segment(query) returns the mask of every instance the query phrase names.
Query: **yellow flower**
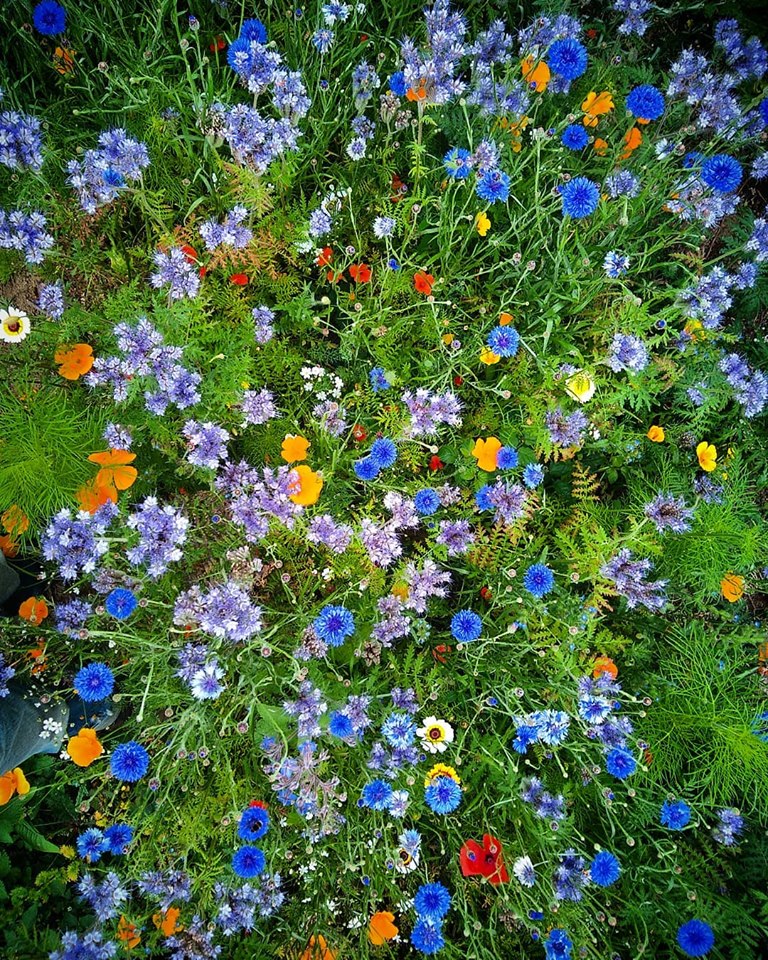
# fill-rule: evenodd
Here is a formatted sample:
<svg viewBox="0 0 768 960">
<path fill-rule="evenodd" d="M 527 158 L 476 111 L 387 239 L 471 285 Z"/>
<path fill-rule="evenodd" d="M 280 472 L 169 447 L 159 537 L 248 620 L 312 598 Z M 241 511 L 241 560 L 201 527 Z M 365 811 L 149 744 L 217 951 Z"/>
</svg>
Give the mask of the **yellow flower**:
<svg viewBox="0 0 768 960">
<path fill-rule="evenodd" d="M 534 84 L 536 93 L 545 91 L 551 78 L 551 72 L 549 67 L 543 60 L 536 63 L 533 57 L 529 56 L 521 62 L 521 69 L 524 80 L 529 84 Z"/>
<path fill-rule="evenodd" d="M 665 438 L 665 430 L 660 426 L 656 425 L 652 425 L 649 429 L 646 435 L 649 440 L 653 442 L 660 443 L 664 442 Z"/>
<path fill-rule="evenodd" d="M 741 599 L 744 593 L 744 578 L 732 572 L 728 572 L 721 582 L 721 592 L 723 597 L 729 602 L 734 603 Z"/>
<path fill-rule="evenodd" d="M 707 443 L 707 441 L 703 441 L 696 446 L 696 452 L 699 464 L 704 471 L 709 472 L 713 471 L 716 467 L 717 453 L 716 447 L 712 444 Z"/>
<path fill-rule="evenodd" d="M 457 784 L 461 785 L 461 779 L 457 772 L 452 766 L 440 763 L 436 763 L 429 771 L 426 775 L 424 783 L 425 787 L 429 786 L 436 777 L 441 776 L 445 776 L 454 780 Z"/>
<path fill-rule="evenodd" d="M 494 472 L 497 468 L 497 455 L 502 446 L 501 442 L 497 438 L 492 436 L 486 439 L 478 438 L 476 441 L 472 450 L 472 456 L 476 458 L 478 468 L 487 472 Z"/>
<path fill-rule="evenodd" d="M 288 434 L 283 441 L 281 449 L 281 457 L 288 463 L 301 461 L 306 459 L 308 449 L 311 445 L 307 439 L 299 435 Z"/>
<path fill-rule="evenodd" d="M 323 485 L 323 480 L 321 476 L 313 471 L 308 465 L 302 464 L 290 471 L 297 476 L 290 486 L 293 491 L 288 498 L 293 502 L 303 506 L 308 506 L 317 502 Z"/>
<path fill-rule="evenodd" d="M 480 355 L 480 361 L 488 366 L 500 362 L 501 356 L 492 351 L 488 346 L 483 346 Z"/>
<path fill-rule="evenodd" d="M 477 214 L 475 220 L 475 226 L 479 235 L 482 237 L 486 236 L 491 227 L 491 223 L 490 219 L 485 211 L 484 211 Z"/>
<path fill-rule="evenodd" d="M 599 116 L 609 113 L 614 109 L 614 103 L 610 92 L 604 91 L 599 94 L 592 90 L 581 104 L 581 107 L 585 114 L 583 121 L 584 125 L 591 127 L 597 126 Z"/>
<path fill-rule="evenodd" d="M 587 372 L 580 370 L 573 374 L 565 383 L 566 392 L 574 399 L 582 403 L 589 401 L 593 396 L 595 392 L 596 386 L 594 379 Z"/>
</svg>

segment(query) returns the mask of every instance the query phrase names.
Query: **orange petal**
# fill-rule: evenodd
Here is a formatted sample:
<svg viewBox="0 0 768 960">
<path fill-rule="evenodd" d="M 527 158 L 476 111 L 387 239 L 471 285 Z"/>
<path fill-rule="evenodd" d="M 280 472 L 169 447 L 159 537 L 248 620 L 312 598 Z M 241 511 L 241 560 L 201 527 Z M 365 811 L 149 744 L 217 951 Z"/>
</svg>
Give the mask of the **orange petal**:
<svg viewBox="0 0 768 960">
<path fill-rule="evenodd" d="M 281 451 L 282 458 L 288 463 L 301 461 L 306 459 L 308 448 L 312 445 L 304 436 L 288 434 L 285 438 L 282 444 Z"/>
<path fill-rule="evenodd" d="M 293 473 L 298 476 L 292 486 L 295 492 L 289 495 L 289 499 L 293 502 L 307 507 L 317 502 L 323 485 L 323 479 L 307 465 L 301 464 L 293 469 Z"/>
<path fill-rule="evenodd" d="M 369 925 L 368 937 L 371 943 L 378 946 L 395 937 L 399 933 L 399 929 L 394 923 L 394 915 L 386 911 L 379 911 L 372 916 Z"/>
<path fill-rule="evenodd" d="M 96 731 L 90 728 L 82 728 L 76 736 L 70 738 L 66 748 L 68 754 L 77 766 L 86 768 L 104 752 L 104 748 L 97 738 Z"/>
<path fill-rule="evenodd" d="M 497 455 L 502 446 L 501 442 L 495 437 L 490 437 L 486 439 L 477 438 L 471 454 L 476 458 L 478 468 L 488 472 L 494 472 L 497 468 Z"/>
<path fill-rule="evenodd" d="M 114 466 L 130 464 L 135 460 L 136 454 L 129 451 L 110 449 L 109 451 L 97 452 L 89 455 L 88 460 L 103 466 Z"/>
</svg>

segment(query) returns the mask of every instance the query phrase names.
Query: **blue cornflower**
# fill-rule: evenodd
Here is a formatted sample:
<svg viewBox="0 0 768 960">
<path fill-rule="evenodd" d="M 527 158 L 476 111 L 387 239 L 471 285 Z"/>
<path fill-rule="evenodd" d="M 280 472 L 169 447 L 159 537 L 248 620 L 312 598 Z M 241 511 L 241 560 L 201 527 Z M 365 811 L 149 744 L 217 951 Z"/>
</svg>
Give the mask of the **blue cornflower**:
<svg viewBox="0 0 768 960">
<path fill-rule="evenodd" d="M 502 357 L 508 358 L 516 356 L 519 346 L 519 335 L 514 327 L 498 325 L 489 332 L 486 342 L 489 348 L 495 353 Z"/>
<path fill-rule="evenodd" d="M 265 855 L 259 848 L 252 846 L 243 846 L 235 852 L 232 858 L 231 865 L 236 875 L 244 879 L 251 879 L 261 874 L 265 868 L 266 864 Z"/>
<path fill-rule="evenodd" d="M 345 713 L 338 711 L 333 711 L 330 715 L 328 729 L 331 734 L 341 739 L 348 739 L 354 736 L 354 726 L 351 719 Z"/>
<path fill-rule="evenodd" d="M 99 861 L 103 853 L 108 851 L 108 847 L 103 832 L 96 828 L 90 828 L 77 837 L 76 845 L 79 856 L 84 859 L 88 858 L 90 863 L 95 863 Z"/>
<path fill-rule="evenodd" d="M 132 842 L 134 834 L 133 827 L 127 824 L 116 824 L 107 828 L 104 833 L 104 837 L 108 852 L 114 855 L 124 855 L 128 846 Z"/>
<path fill-rule="evenodd" d="M 388 80 L 389 89 L 398 96 L 405 96 L 407 90 L 407 86 L 403 71 L 397 71 L 390 76 Z"/>
<path fill-rule="evenodd" d="M 242 814 L 238 827 L 238 837 L 243 840 L 252 841 L 259 840 L 267 833 L 270 823 L 270 819 L 268 811 L 262 807 L 258 806 L 253 806 L 245 809 Z"/>
<path fill-rule="evenodd" d="M 589 135 L 583 125 L 579 124 L 569 124 L 561 135 L 561 141 L 564 146 L 573 151 L 578 151 L 586 147 L 589 141 Z"/>
<path fill-rule="evenodd" d="M 369 456 L 354 462 L 353 467 L 355 474 L 360 480 L 367 481 L 375 479 L 378 475 L 380 471 L 380 466 Z"/>
<path fill-rule="evenodd" d="M 714 945 L 715 939 L 712 929 L 706 922 L 698 919 L 693 919 L 680 926 L 678 930 L 676 939 L 678 944 L 685 954 L 691 957 L 700 957 L 709 952 Z"/>
<path fill-rule="evenodd" d="M 505 202 L 508 198 L 510 190 L 510 177 L 502 171 L 497 169 L 493 169 L 485 172 L 477 181 L 476 190 L 477 195 L 491 204 L 498 202 Z"/>
<path fill-rule="evenodd" d="M 391 387 L 391 383 L 387 380 L 385 372 L 383 368 L 378 366 L 371 369 L 369 373 L 369 378 L 372 389 L 376 392 L 387 390 Z"/>
<path fill-rule="evenodd" d="M 494 505 L 489 496 L 492 489 L 492 485 L 484 484 L 475 494 L 475 502 L 480 510 L 489 510 L 494 509 Z"/>
<path fill-rule="evenodd" d="M 618 779 L 623 780 L 634 773 L 638 763 L 630 751 L 617 747 L 610 750 L 606 756 L 606 769 L 610 774 Z"/>
<path fill-rule="evenodd" d="M 702 153 L 698 151 L 690 151 L 684 155 L 682 162 L 683 167 L 686 169 L 691 169 L 700 164 L 705 159 Z"/>
<path fill-rule="evenodd" d="M 416 724 L 408 714 L 391 713 L 382 724 L 381 733 L 384 738 L 391 746 L 404 748 L 410 746 L 414 741 L 416 733 Z"/>
<path fill-rule="evenodd" d="M 435 921 L 441 921 L 450 909 L 451 901 L 451 895 L 448 889 L 440 882 L 433 882 L 420 885 L 414 899 L 414 908 L 419 917 L 425 917 Z"/>
<path fill-rule="evenodd" d="M 399 271 L 401 268 L 399 262 L 394 257 L 390 257 L 387 263 L 388 268 L 394 271 Z"/>
<path fill-rule="evenodd" d="M 81 669 L 75 676 L 73 683 L 74 689 L 85 702 L 91 703 L 100 701 L 110 696 L 114 689 L 114 678 L 110 669 L 104 663 L 96 662 Z"/>
<path fill-rule="evenodd" d="M 149 766 L 149 755 L 145 748 L 135 741 L 130 741 L 117 745 L 110 759 L 110 769 L 113 776 L 120 780 L 127 782 L 136 782 L 146 774 Z"/>
<path fill-rule="evenodd" d="M 630 259 L 628 256 L 617 251 L 609 251 L 605 256 L 603 265 L 605 274 L 610 278 L 617 278 L 629 269 Z"/>
<path fill-rule="evenodd" d="M 576 79 L 586 71 L 588 63 L 588 56 L 586 48 L 579 41 L 572 38 L 558 39 L 550 46 L 546 58 L 547 63 L 551 71 L 570 81 Z"/>
<path fill-rule="evenodd" d="M 601 851 L 594 858 L 590 866 L 590 876 L 593 882 L 602 887 L 606 887 L 611 885 L 619 878 L 620 872 L 620 865 L 616 856 L 608 851 Z"/>
<path fill-rule="evenodd" d="M 519 458 L 517 450 L 513 447 L 506 446 L 502 446 L 497 453 L 496 463 L 498 468 L 503 470 L 510 469 L 514 469 L 519 464 Z"/>
<path fill-rule="evenodd" d="M 42 35 L 51 36 L 63 33 L 66 25 L 66 9 L 54 0 L 42 0 L 35 7 L 33 11 L 33 23 L 36 30 Z"/>
<path fill-rule="evenodd" d="M 703 182 L 717 192 L 726 193 L 734 191 L 740 183 L 742 178 L 742 167 L 738 160 L 726 154 L 720 154 L 707 159 L 702 166 L 700 177 Z"/>
<path fill-rule="evenodd" d="M 105 607 L 108 613 L 119 620 L 127 619 L 134 611 L 138 604 L 135 594 L 130 590 L 122 588 L 116 588 L 107 595 L 105 602 Z"/>
<path fill-rule="evenodd" d="M 227 61 L 229 66 L 237 72 L 240 68 L 240 58 L 245 55 L 246 57 L 250 52 L 250 41 L 245 37 L 241 35 L 230 43 L 227 52 Z"/>
<path fill-rule="evenodd" d="M 382 811 L 387 809 L 393 792 L 392 787 L 384 780 L 377 778 L 368 783 L 363 789 L 361 801 L 363 805 L 375 810 Z"/>
<path fill-rule="evenodd" d="M 660 823 L 671 830 L 680 831 L 689 823 L 691 816 L 691 808 L 683 801 L 673 801 L 665 800 L 662 806 L 660 816 Z"/>
<path fill-rule="evenodd" d="M 561 928 L 556 928 L 551 930 L 545 943 L 546 960 L 570 960 L 573 944 L 565 930 Z M 543 920 L 543 914 L 538 918 Z"/>
<path fill-rule="evenodd" d="M 441 502 L 438 493 L 432 488 L 424 488 L 416 493 L 414 497 L 414 505 L 416 510 L 420 515 L 427 516 L 434 514 L 440 506 Z"/>
<path fill-rule="evenodd" d="M 634 88 L 626 98 L 626 109 L 636 117 L 643 120 L 652 121 L 658 119 L 664 111 L 665 101 L 663 94 L 655 87 L 649 84 L 643 84 Z"/>
<path fill-rule="evenodd" d="M 446 945 L 442 932 L 442 925 L 426 917 L 419 917 L 414 925 L 411 935 L 411 943 L 421 954 L 432 955 L 440 951 Z"/>
<path fill-rule="evenodd" d="M 471 155 L 469 151 L 463 148 L 458 147 L 454 147 L 447 152 L 443 159 L 444 168 L 449 176 L 455 179 L 466 179 L 470 173 L 471 167 Z"/>
<path fill-rule="evenodd" d="M 345 607 L 341 605 L 328 605 L 322 609 L 313 622 L 313 628 L 318 637 L 330 646 L 337 647 L 342 645 L 347 637 L 352 635 L 355 631 L 355 623 L 353 614 Z"/>
<path fill-rule="evenodd" d="M 523 475 L 523 481 L 526 487 L 530 489 L 537 487 L 542 483 L 544 475 L 544 471 L 540 464 L 534 463 L 530 463 L 524 468 Z"/>
<path fill-rule="evenodd" d="M 544 564 L 537 563 L 530 566 L 527 570 L 524 576 L 523 582 L 525 589 L 538 599 L 540 599 L 551 591 L 554 587 L 555 582 L 552 570 Z"/>
<path fill-rule="evenodd" d="M 254 41 L 265 45 L 267 41 L 267 31 L 265 26 L 258 18 L 251 18 L 245 20 L 242 25 L 240 32 L 240 36 L 245 38 L 250 42 Z"/>
<path fill-rule="evenodd" d="M 378 438 L 373 443 L 369 455 L 370 459 L 377 465 L 379 469 L 385 469 L 393 465 L 397 459 L 397 449 L 394 441 L 388 438 Z"/>
<path fill-rule="evenodd" d="M 452 635 L 458 642 L 465 643 L 471 642 L 475 640 L 481 635 L 482 629 L 482 621 L 479 615 L 473 611 L 468 609 L 457 612 L 451 620 L 451 631 Z"/>
<path fill-rule="evenodd" d="M 461 788 L 453 778 L 443 775 L 439 775 L 432 780 L 425 790 L 425 801 L 432 811 L 439 814 L 448 814 L 457 809 L 461 802 Z"/>
<path fill-rule="evenodd" d="M 563 215 L 578 219 L 591 215 L 597 208 L 599 201 L 600 193 L 598 185 L 586 177 L 575 177 L 560 188 Z"/>
</svg>

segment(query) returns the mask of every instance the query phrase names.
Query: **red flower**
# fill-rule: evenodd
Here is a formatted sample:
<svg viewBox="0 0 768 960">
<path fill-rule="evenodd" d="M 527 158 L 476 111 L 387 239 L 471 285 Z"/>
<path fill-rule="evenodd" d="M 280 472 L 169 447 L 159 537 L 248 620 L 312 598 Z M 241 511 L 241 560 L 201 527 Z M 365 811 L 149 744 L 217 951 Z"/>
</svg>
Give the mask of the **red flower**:
<svg viewBox="0 0 768 960">
<path fill-rule="evenodd" d="M 424 271 L 418 271 L 414 276 L 414 286 L 417 291 L 427 296 L 431 294 L 434 281 L 434 277 Z"/>
<path fill-rule="evenodd" d="M 480 590 L 480 595 L 482 599 L 486 601 L 490 601 L 492 597 L 492 592 L 490 588 L 484 585 Z"/>
<path fill-rule="evenodd" d="M 458 375 L 454 377 L 453 382 L 455 386 L 459 387 L 463 385 L 463 378 Z"/>
<path fill-rule="evenodd" d="M 391 202 L 399 202 L 408 191 L 408 187 L 401 179 L 398 174 L 393 174 L 391 187 L 394 192 L 394 195 L 390 197 Z"/>
<path fill-rule="evenodd" d="M 440 644 L 433 647 L 432 654 L 436 662 L 444 664 L 446 663 L 448 658 L 452 652 L 452 648 L 450 645 Z"/>
<path fill-rule="evenodd" d="M 367 437 L 367 433 L 363 427 L 359 424 L 355 424 L 352 431 L 352 435 L 355 441 L 360 442 L 364 441 Z"/>
<path fill-rule="evenodd" d="M 431 457 L 429 464 L 429 470 L 436 471 L 442 469 L 445 465 L 440 459 L 437 455 Z"/>
<path fill-rule="evenodd" d="M 263 809 L 268 809 L 268 805 L 266 802 L 259 800 L 252 800 L 249 804 L 250 808 L 257 807 Z"/>
<path fill-rule="evenodd" d="M 217 35 L 214 39 L 209 45 L 209 50 L 214 53 L 219 52 L 225 49 L 226 43 L 221 35 Z"/>
<path fill-rule="evenodd" d="M 349 267 L 349 274 L 355 282 L 362 283 L 366 283 L 370 281 L 371 277 L 371 270 L 369 266 L 364 263 L 354 264 Z"/>
<path fill-rule="evenodd" d="M 249 281 L 247 275 L 243 273 L 235 273 L 230 276 L 229 281 L 234 285 L 243 286 L 247 285 Z"/>
<path fill-rule="evenodd" d="M 316 264 L 319 266 L 330 266 L 333 259 L 333 251 L 330 246 L 326 246 L 321 251 L 316 260 Z"/>
<path fill-rule="evenodd" d="M 344 272 L 342 271 L 336 274 L 331 270 L 329 270 L 326 275 L 328 282 L 333 283 L 337 283 L 344 277 Z"/>
<path fill-rule="evenodd" d="M 493 885 L 509 882 L 509 875 L 504 863 L 502 847 L 500 841 L 491 835 L 484 834 L 482 848 L 477 841 L 467 840 L 462 847 L 460 853 L 460 863 L 463 876 L 482 876 L 488 878 Z"/>
</svg>

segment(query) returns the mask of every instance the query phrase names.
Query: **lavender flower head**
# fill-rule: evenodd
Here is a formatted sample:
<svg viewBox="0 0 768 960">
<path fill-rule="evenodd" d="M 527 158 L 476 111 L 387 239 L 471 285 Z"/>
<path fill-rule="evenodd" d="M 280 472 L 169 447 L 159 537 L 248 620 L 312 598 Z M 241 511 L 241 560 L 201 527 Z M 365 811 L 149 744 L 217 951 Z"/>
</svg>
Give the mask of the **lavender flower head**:
<svg viewBox="0 0 768 960">
<path fill-rule="evenodd" d="M 641 339 L 632 334 L 618 333 L 614 335 L 607 363 L 614 372 L 627 371 L 637 373 L 641 371 L 649 364 L 649 351 Z"/>
<path fill-rule="evenodd" d="M 668 580 L 650 581 L 646 579 L 653 566 L 652 562 L 646 558 L 634 561 L 630 549 L 622 548 L 615 557 L 601 567 L 600 575 L 612 581 L 618 594 L 626 598 L 628 608 L 633 609 L 639 605 L 655 613 L 663 609 L 667 601 L 663 592 Z"/>
<path fill-rule="evenodd" d="M 658 532 L 662 533 L 669 531 L 676 533 L 683 533 L 691 529 L 690 521 L 693 516 L 693 509 L 687 508 L 683 497 L 677 498 L 670 494 L 659 493 L 650 503 L 646 504 L 644 511 L 645 516 L 653 522 Z"/>
<path fill-rule="evenodd" d="M 125 522 L 128 528 L 137 532 L 139 536 L 138 542 L 126 551 L 126 557 L 133 566 L 146 565 L 148 574 L 153 580 L 165 573 L 171 563 L 180 560 L 182 556 L 181 544 L 185 544 L 190 521 L 183 516 L 180 510 L 168 504 L 161 507 L 156 497 L 150 496 L 136 506 Z"/>
<path fill-rule="evenodd" d="M 157 269 L 149 278 L 151 286 L 157 290 L 167 286 L 169 300 L 180 300 L 186 298 L 192 299 L 197 296 L 200 286 L 200 279 L 197 265 L 178 247 L 171 247 L 166 253 L 158 249 L 153 256 L 153 261 Z"/>
</svg>

